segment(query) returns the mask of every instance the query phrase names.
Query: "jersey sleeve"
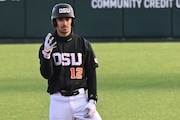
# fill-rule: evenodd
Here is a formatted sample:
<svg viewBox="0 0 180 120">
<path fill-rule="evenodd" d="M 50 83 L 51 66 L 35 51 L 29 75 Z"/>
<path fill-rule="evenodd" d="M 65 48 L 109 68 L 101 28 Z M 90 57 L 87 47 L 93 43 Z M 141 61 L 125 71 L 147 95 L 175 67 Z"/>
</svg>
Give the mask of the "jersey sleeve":
<svg viewBox="0 0 180 120">
<path fill-rule="evenodd" d="M 95 54 L 93 49 L 91 45 L 87 40 L 86 43 L 86 48 L 87 52 L 86 57 L 86 61 L 85 66 L 87 70 L 93 69 L 97 67 L 98 67 L 98 61 Z"/>
</svg>

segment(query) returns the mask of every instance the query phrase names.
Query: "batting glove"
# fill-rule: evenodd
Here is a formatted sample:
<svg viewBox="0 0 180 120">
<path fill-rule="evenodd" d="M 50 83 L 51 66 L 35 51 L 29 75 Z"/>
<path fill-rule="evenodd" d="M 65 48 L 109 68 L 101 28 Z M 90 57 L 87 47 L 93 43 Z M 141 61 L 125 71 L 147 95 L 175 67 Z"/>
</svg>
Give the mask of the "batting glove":
<svg viewBox="0 0 180 120">
<path fill-rule="evenodd" d="M 82 110 L 83 111 L 87 111 L 87 112 L 84 116 L 85 118 L 92 117 L 96 111 L 96 104 L 95 106 L 96 102 L 97 101 L 90 99 L 89 101 Z"/>
<path fill-rule="evenodd" d="M 57 42 L 52 43 L 52 42 L 54 38 L 54 36 L 53 38 L 51 33 L 48 33 L 45 39 L 44 46 L 44 50 L 42 50 L 42 55 L 43 53 L 44 58 L 49 59 L 50 59 L 50 58 L 52 51 L 56 46 L 55 46 Z"/>
</svg>

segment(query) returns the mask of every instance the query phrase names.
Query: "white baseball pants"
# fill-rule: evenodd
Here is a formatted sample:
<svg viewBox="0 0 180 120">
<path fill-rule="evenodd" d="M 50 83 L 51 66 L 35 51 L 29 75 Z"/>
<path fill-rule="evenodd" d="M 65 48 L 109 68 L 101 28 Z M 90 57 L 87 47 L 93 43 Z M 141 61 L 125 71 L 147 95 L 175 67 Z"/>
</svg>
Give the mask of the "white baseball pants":
<svg viewBox="0 0 180 120">
<path fill-rule="evenodd" d="M 84 114 L 85 115 L 87 111 L 82 111 L 83 107 L 88 103 L 86 94 L 84 89 L 79 89 L 79 94 L 75 96 L 66 97 L 68 96 L 63 96 L 59 93 L 57 93 L 50 95 L 50 108 L 49 119 L 52 120 L 102 120 L 98 112 L 96 111 L 93 117 L 89 118 L 84 118 Z"/>
</svg>

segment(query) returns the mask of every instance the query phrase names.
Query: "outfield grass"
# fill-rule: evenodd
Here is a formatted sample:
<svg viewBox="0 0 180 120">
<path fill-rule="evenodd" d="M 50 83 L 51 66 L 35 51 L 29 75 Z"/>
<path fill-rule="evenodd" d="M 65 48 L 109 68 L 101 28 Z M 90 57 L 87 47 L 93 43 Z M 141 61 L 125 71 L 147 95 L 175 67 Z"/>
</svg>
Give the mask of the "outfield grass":
<svg viewBox="0 0 180 120">
<path fill-rule="evenodd" d="M 179 55 L 180 47 L 180 43 L 170 43 L 165 43 L 94 43 L 92 44 L 99 62 L 99 68 L 97 69 L 98 79 L 98 90 L 99 98 L 97 108 L 103 119 L 104 120 L 179 120 L 180 106 L 180 53 Z M 40 76 L 39 69 L 38 51 L 40 44 L 9 44 L 7 45 L 0 45 L 1 54 L 0 55 L 0 106 L 0 120 L 48 120 L 49 95 L 46 92 L 47 85 L 45 80 Z"/>
</svg>

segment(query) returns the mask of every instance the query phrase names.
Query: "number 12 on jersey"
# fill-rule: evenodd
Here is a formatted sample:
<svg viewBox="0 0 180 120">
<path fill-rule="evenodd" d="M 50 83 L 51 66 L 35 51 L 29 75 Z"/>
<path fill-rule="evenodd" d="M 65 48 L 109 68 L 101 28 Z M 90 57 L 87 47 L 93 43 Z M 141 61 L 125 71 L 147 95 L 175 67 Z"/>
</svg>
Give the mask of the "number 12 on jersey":
<svg viewBox="0 0 180 120">
<path fill-rule="evenodd" d="M 82 79 L 83 69 L 84 68 L 79 67 L 75 68 L 73 67 L 71 68 L 70 69 L 71 75 L 71 79 Z"/>
</svg>

